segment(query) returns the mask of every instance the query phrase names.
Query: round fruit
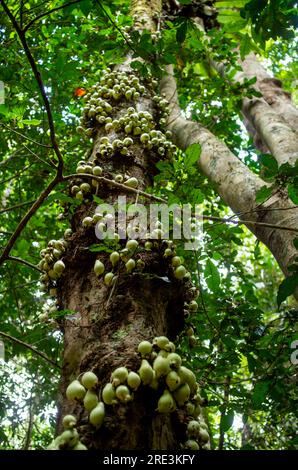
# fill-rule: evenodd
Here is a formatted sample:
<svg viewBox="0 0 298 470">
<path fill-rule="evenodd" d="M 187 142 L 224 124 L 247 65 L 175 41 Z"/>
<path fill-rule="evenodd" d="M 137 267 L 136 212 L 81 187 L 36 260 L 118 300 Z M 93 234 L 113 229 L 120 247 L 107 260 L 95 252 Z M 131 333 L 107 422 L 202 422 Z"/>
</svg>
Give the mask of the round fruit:
<svg viewBox="0 0 298 470">
<path fill-rule="evenodd" d="M 174 272 L 174 276 L 178 279 L 180 280 L 183 279 L 186 274 L 186 270 L 184 266 L 182 265 L 181 265 L 177 267 Z"/>
<path fill-rule="evenodd" d="M 105 284 L 108 286 L 112 283 L 114 276 L 115 275 L 111 272 L 109 272 L 105 275 L 104 280 Z"/>
<path fill-rule="evenodd" d="M 180 378 L 176 371 L 172 371 L 168 373 L 166 377 L 166 383 L 170 391 L 174 391 L 175 390 L 179 387 L 180 383 Z"/>
<path fill-rule="evenodd" d="M 154 371 L 147 360 L 143 359 L 139 371 L 138 370 L 141 379 L 144 385 L 149 385 L 152 381 L 154 377 Z"/>
<path fill-rule="evenodd" d="M 149 357 L 151 353 L 152 349 L 152 344 L 148 341 L 142 341 L 138 346 L 138 352 L 141 354 L 142 358 Z"/>
<path fill-rule="evenodd" d="M 178 256 L 174 256 L 172 259 L 172 266 L 177 267 L 181 265 L 181 258 Z"/>
<path fill-rule="evenodd" d="M 167 375 L 170 371 L 170 366 L 168 361 L 167 358 L 161 357 L 163 356 L 159 356 L 154 360 L 153 364 L 153 368 L 156 374 L 156 377 L 159 378 L 159 377 Z"/>
<path fill-rule="evenodd" d="M 130 178 L 126 181 L 123 183 L 127 186 L 131 188 L 137 189 L 135 188 L 137 188 L 139 183 L 137 179 L 138 178 L 133 177 L 131 178 Z"/>
<path fill-rule="evenodd" d="M 54 272 L 60 275 L 64 270 L 65 268 L 65 263 L 64 265 L 63 261 L 59 260 L 57 261 L 56 261 L 53 267 Z"/>
<path fill-rule="evenodd" d="M 126 381 L 128 376 L 128 371 L 126 367 L 119 367 L 113 371 L 111 376 L 112 380 L 112 384 L 116 387 Z"/>
<path fill-rule="evenodd" d="M 116 389 L 116 396 L 121 402 L 126 403 L 129 401 L 131 401 L 132 398 L 129 391 L 128 387 L 124 385 L 119 385 Z"/>
<path fill-rule="evenodd" d="M 136 373 L 132 371 L 130 372 L 129 373 L 127 379 L 127 383 L 131 389 L 135 390 L 140 386 L 141 382 L 140 376 Z"/>
<path fill-rule="evenodd" d="M 79 399 L 77 400 L 83 399 L 86 393 L 86 389 L 82 386 L 78 380 L 75 380 L 69 384 L 66 390 L 66 395 L 67 399 L 72 400 Z"/>
<path fill-rule="evenodd" d="M 89 371 L 85 373 L 84 373 L 81 379 L 81 381 L 85 388 L 90 389 L 94 388 L 98 383 L 98 379 L 96 375 L 93 372 Z"/>
<path fill-rule="evenodd" d="M 182 360 L 180 356 L 178 354 L 174 353 L 170 353 L 167 357 L 167 359 L 169 363 L 171 368 L 177 369 L 181 366 Z"/>
<path fill-rule="evenodd" d="M 138 241 L 133 239 L 132 240 L 128 240 L 126 244 L 126 248 L 131 251 L 137 250 L 136 249 L 138 246 Z"/>
<path fill-rule="evenodd" d="M 94 271 L 96 275 L 97 276 L 98 276 L 102 275 L 105 269 L 105 267 L 103 263 L 99 260 L 96 260 L 94 266 Z"/>
<path fill-rule="evenodd" d="M 195 441 L 193 440 L 190 440 L 186 441 L 186 442 L 184 446 L 186 449 L 193 450 L 200 450 L 199 444 Z"/>
<path fill-rule="evenodd" d="M 120 258 L 120 254 L 117 252 L 112 252 L 110 255 L 110 260 L 112 264 L 112 266 L 114 266 L 118 263 Z"/>
<path fill-rule="evenodd" d="M 84 398 L 84 406 L 87 411 L 90 411 L 97 406 L 98 402 L 98 397 L 96 393 L 90 390 L 88 390 Z"/>
<path fill-rule="evenodd" d="M 77 422 L 76 418 L 72 415 L 67 415 L 63 417 L 63 421 L 62 422 L 64 429 L 71 429 L 75 426 Z"/>
<path fill-rule="evenodd" d="M 117 402 L 115 391 L 115 390 L 112 384 L 111 383 L 107 383 L 103 389 L 102 392 L 102 398 L 105 404 L 110 405 L 116 404 Z"/>
<path fill-rule="evenodd" d="M 176 390 L 175 390 L 173 394 L 178 406 L 182 407 L 185 403 L 185 402 L 189 400 L 190 394 L 190 387 L 187 385 L 189 384 L 184 384 L 181 386 Z"/>
<path fill-rule="evenodd" d="M 132 272 L 132 271 L 135 267 L 136 264 L 134 260 L 132 258 L 128 260 L 125 265 L 128 273 Z"/>
<path fill-rule="evenodd" d="M 163 394 L 160 398 L 158 402 L 158 405 L 157 410 L 161 413 L 169 413 L 175 410 L 176 407 L 175 402 L 172 395 L 171 394 L 168 390 L 164 390 Z"/>
<path fill-rule="evenodd" d="M 96 406 L 91 412 L 89 416 L 89 420 L 91 424 L 97 428 L 100 428 L 103 422 L 105 415 L 105 409 L 104 404 L 103 402 L 99 402 Z"/>
<path fill-rule="evenodd" d="M 167 337 L 163 336 L 158 336 L 160 337 L 155 337 L 153 341 L 153 344 L 158 346 L 161 349 L 165 349 L 165 348 L 168 344 L 169 343 L 169 339 Z"/>
</svg>

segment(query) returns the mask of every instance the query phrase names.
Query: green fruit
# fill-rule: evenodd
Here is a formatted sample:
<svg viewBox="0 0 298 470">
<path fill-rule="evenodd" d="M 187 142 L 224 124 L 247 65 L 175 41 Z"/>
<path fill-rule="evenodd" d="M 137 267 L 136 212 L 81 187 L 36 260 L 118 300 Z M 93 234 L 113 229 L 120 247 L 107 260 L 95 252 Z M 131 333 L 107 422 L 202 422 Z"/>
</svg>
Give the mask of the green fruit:
<svg viewBox="0 0 298 470">
<path fill-rule="evenodd" d="M 128 371 L 126 367 L 119 367 L 113 371 L 111 376 L 112 380 L 112 384 L 116 387 L 119 385 L 124 383 L 127 379 L 128 375 Z"/>
<path fill-rule="evenodd" d="M 124 182 L 125 185 L 131 188 L 137 189 L 135 188 L 137 188 L 139 183 L 137 179 L 138 178 L 133 177 L 131 178 L 130 178 Z"/>
<path fill-rule="evenodd" d="M 118 263 L 120 258 L 120 254 L 117 252 L 112 252 L 110 255 L 110 260 L 112 264 L 113 267 Z"/>
<path fill-rule="evenodd" d="M 97 406 L 98 402 L 98 397 L 96 393 L 90 390 L 88 390 L 84 398 L 84 406 L 87 411 L 90 411 Z"/>
<path fill-rule="evenodd" d="M 194 407 L 193 416 L 197 418 L 198 417 L 202 414 L 202 409 L 200 405 L 198 404 L 197 403 Z"/>
<path fill-rule="evenodd" d="M 143 359 L 139 371 L 138 370 L 141 379 L 144 385 L 149 385 L 152 381 L 154 377 L 154 371 L 147 360 Z"/>
<path fill-rule="evenodd" d="M 103 172 L 103 169 L 99 166 L 95 166 L 92 171 L 95 176 L 101 176 Z"/>
<path fill-rule="evenodd" d="M 132 400 L 132 398 L 130 394 L 130 392 L 127 386 L 123 385 L 119 385 L 116 389 L 116 396 L 122 403 L 126 403 Z"/>
<path fill-rule="evenodd" d="M 190 389 L 189 385 L 185 383 L 186 384 L 181 385 L 178 389 L 173 392 L 174 397 L 178 405 L 178 406 L 182 407 L 185 403 L 185 402 L 189 400 L 190 394 Z"/>
<path fill-rule="evenodd" d="M 84 195 L 83 195 L 82 191 L 78 191 L 76 194 L 76 199 L 81 200 L 83 200 L 84 199 Z"/>
<path fill-rule="evenodd" d="M 164 257 L 167 257 L 165 258 L 172 256 L 173 254 L 172 250 L 170 248 L 166 248 L 168 249 L 165 249 L 164 253 Z"/>
<path fill-rule="evenodd" d="M 200 450 L 199 444 L 195 441 L 193 440 L 189 440 L 185 442 L 184 448 L 191 450 Z"/>
<path fill-rule="evenodd" d="M 80 186 L 80 188 L 83 193 L 87 193 L 91 191 L 91 187 L 89 183 L 82 183 Z"/>
<path fill-rule="evenodd" d="M 136 264 L 134 260 L 132 258 L 128 260 L 125 265 L 126 267 L 126 269 L 128 273 L 132 272 L 132 271 L 135 267 Z"/>
<path fill-rule="evenodd" d="M 57 437 L 60 439 L 58 440 L 59 448 L 71 448 L 75 446 L 79 441 L 79 435 L 76 429 L 69 429 L 64 431 L 63 431 L 61 435 Z"/>
<path fill-rule="evenodd" d="M 181 265 L 181 258 L 178 256 L 174 256 L 172 259 L 172 265 L 173 267 L 177 267 Z"/>
<path fill-rule="evenodd" d="M 68 228 L 70 229 L 66 229 L 64 233 L 64 238 L 66 239 L 71 237 L 73 232 L 72 233 L 72 229 Z"/>
<path fill-rule="evenodd" d="M 169 360 L 170 367 L 175 368 L 173 369 L 178 369 L 181 365 L 182 364 L 182 360 L 180 356 L 178 354 L 174 353 L 170 353 L 167 357 L 168 362 Z"/>
<path fill-rule="evenodd" d="M 72 415 L 65 415 L 62 422 L 64 429 L 71 429 L 75 426 L 77 422 L 76 418 Z"/>
<path fill-rule="evenodd" d="M 107 286 L 111 285 L 112 281 L 113 281 L 114 275 L 112 272 L 108 272 L 105 276 L 104 278 L 104 282 Z"/>
<path fill-rule="evenodd" d="M 138 246 L 138 241 L 133 239 L 132 240 L 128 240 L 126 244 L 126 248 L 131 251 L 137 250 L 136 249 Z"/>
<path fill-rule="evenodd" d="M 193 300 L 189 303 L 188 307 L 189 311 L 194 313 L 195 312 L 198 310 L 198 305 L 196 301 Z"/>
<path fill-rule="evenodd" d="M 96 260 L 94 266 L 94 271 L 96 275 L 97 276 L 98 276 L 102 275 L 105 270 L 105 266 L 104 265 L 100 260 Z"/>
<path fill-rule="evenodd" d="M 178 266 L 174 271 L 174 274 L 175 278 L 179 279 L 179 280 L 183 279 L 186 274 L 186 270 L 184 266 L 182 265 Z"/>
<path fill-rule="evenodd" d="M 199 441 L 203 443 L 207 443 L 209 440 L 209 435 L 208 431 L 204 428 L 201 427 L 199 431 L 199 436 L 198 434 Z"/>
<path fill-rule="evenodd" d="M 78 443 L 75 447 L 74 446 L 72 450 L 88 450 L 86 446 L 80 442 L 78 442 Z"/>
<path fill-rule="evenodd" d="M 117 174 L 114 179 L 115 179 L 115 182 L 122 183 L 123 181 L 123 176 L 121 174 Z"/>
<path fill-rule="evenodd" d="M 175 347 L 174 343 L 173 342 L 169 342 L 165 347 L 165 350 L 170 353 L 174 353 L 176 348 Z"/>
<path fill-rule="evenodd" d="M 146 241 L 145 244 L 145 246 L 144 244 L 146 250 L 149 251 L 151 250 L 153 245 L 152 242 L 148 241 Z"/>
<path fill-rule="evenodd" d="M 59 260 L 57 261 L 56 261 L 53 267 L 54 272 L 60 275 L 64 270 L 65 268 L 65 263 L 64 265 L 63 261 Z"/>
<path fill-rule="evenodd" d="M 159 399 L 157 409 L 159 413 L 169 413 L 174 411 L 176 407 L 175 402 L 172 395 L 171 394 L 168 390 L 164 390 L 163 394 Z"/>
<path fill-rule="evenodd" d="M 105 404 L 110 405 L 116 404 L 117 402 L 115 391 L 115 389 L 111 383 L 107 383 L 103 389 L 102 392 L 102 398 Z"/>
<path fill-rule="evenodd" d="M 166 383 L 170 391 L 174 391 L 175 390 L 179 387 L 180 383 L 180 378 L 176 371 L 172 371 L 168 373 L 166 377 Z"/>
<path fill-rule="evenodd" d="M 187 428 L 187 432 L 190 437 L 195 437 L 196 439 L 199 435 L 200 430 L 200 426 L 199 422 L 195 420 L 192 420 L 188 423 Z"/>
<path fill-rule="evenodd" d="M 167 337 L 163 336 L 158 336 L 160 337 L 155 337 L 153 341 L 153 345 L 157 345 L 160 349 L 165 349 L 165 348 L 168 344 L 169 343 L 169 339 Z"/>
<path fill-rule="evenodd" d="M 156 374 L 156 377 L 159 378 L 159 377 L 167 375 L 170 371 L 170 366 L 168 361 L 167 358 L 161 357 L 163 356 L 159 356 L 154 360 L 153 364 L 153 368 Z"/>
<path fill-rule="evenodd" d="M 188 415 L 195 416 L 197 416 L 193 413 L 195 413 L 195 405 L 191 402 L 187 402 L 185 405 L 185 409 Z"/>
<path fill-rule="evenodd" d="M 92 226 L 93 224 L 93 218 L 91 217 L 86 217 L 82 220 L 82 224 L 84 228 L 85 227 L 87 228 Z"/>
<path fill-rule="evenodd" d="M 104 404 L 103 402 L 99 402 L 96 406 L 90 413 L 89 418 L 90 423 L 97 428 L 100 428 L 104 420 L 105 414 L 105 409 Z"/>
<path fill-rule="evenodd" d="M 95 387 L 98 383 L 98 378 L 93 372 L 89 371 L 85 373 L 84 373 L 81 379 L 81 381 L 85 388 L 89 389 L 89 390 Z"/>
<path fill-rule="evenodd" d="M 140 376 L 136 373 L 132 371 L 130 372 L 129 373 L 127 379 L 127 383 L 130 388 L 134 390 L 135 390 L 140 386 L 141 382 Z"/>
<path fill-rule="evenodd" d="M 142 358 L 145 358 L 150 356 L 152 349 L 152 344 L 148 341 L 142 341 L 138 346 L 138 352 L 141 354 Z"/>
<path fill-rule="evenodd" d="M 187 383 L 189 386 L 192 393 L 194 393 L 196 390 L 197 389 L 196 378 L 195 374 L 189 369 L 183 366 L 181 366 L 178 371 L 178 373 L 180 377 L 182 383 Z"/>
<path fill-rule="evenodd" d="M 68 386 L 66 390 L 66 395 L 67 399 L 71 400 L 75 400 L 75 399 L 79 400 L 83 399 L 86 393 L 86 391 L 84 387 L 82 386 L 78 380 L 73 380 Z"/>
</svg>

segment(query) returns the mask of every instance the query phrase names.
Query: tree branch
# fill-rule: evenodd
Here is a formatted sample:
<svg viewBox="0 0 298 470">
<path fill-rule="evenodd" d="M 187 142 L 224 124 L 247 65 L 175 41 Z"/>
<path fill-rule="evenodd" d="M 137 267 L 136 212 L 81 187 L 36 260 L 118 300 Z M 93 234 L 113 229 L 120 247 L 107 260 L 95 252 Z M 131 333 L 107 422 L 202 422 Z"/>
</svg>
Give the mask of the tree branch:
<svg viewBox="0 0 298 470">
<path fill-rule="evenodd" d="M 67 7 L 68 6 L 78 3 L 79 3 L 83 0 L 74 0 L 52 9 L 37 16 L 33 19 L 23 28 L 23 32 L 26 33 L 26 32 L 34 23 L 40 19 L 53 13 Z"/>
<path fill-rule="evenodd" d="M 0 123 L 0 125 L 6 128 L 10 131 L 18 135 L 31 142 L 35 143 L 35 144 L 45 148 L 52 149 L 52 146 L 40 143 L 32 139 L 17 131 L 2 123 Z M 1 1 L 3 0 L 0 0 Z"/>
<path fill-rule="evenodd" d="M 41 274 L 43 271 L 35 265 L 21 258 L 13 256 L 9 256 L 5 259 L 8 260 L 14 261 L 27 266 L 40 272 Z"/>
<path fill-rule="evenodd" d="M 15 18 L 6 4 L 4 0 L 0 0 L 0 2 L 5 12 L 9 18 L 16 31 L 24 50 L 36 80 L 43 100 L 47 115 L 49 126 L 50 133 L 50 137 L 53 148 L 58 160 L 58 165 L 57 170 L 59 175 L 62 175 L 63 166 L 64 164 L 62 156 L 56 140 L 55 128 L 51 109 L 50 105 L 45 89 L 42 79 L 41 75 L 38 69 L 35 61 L 28 46 L 24 31 L 20 28 Z"/>
<path fill-rule="evenodd" d="M 24 347 L 28 349 L 48 362 L 55 367 L 61 369 L 60 365 L 46 355 L 45 353 L 41 352 L 33 346 L 25 342 L 6 333 L 0 331 L 0 336 L 9 340 Z"/>
<path fill-rule="evenodd" d="M 28 205 L 32 204 L 35 201 L 27 201 L 22 203 L 21 203 L 8 207 L 9 208 L 0 209 L 0 214 L 11 211 L 18 208 Z"/>
</svg>

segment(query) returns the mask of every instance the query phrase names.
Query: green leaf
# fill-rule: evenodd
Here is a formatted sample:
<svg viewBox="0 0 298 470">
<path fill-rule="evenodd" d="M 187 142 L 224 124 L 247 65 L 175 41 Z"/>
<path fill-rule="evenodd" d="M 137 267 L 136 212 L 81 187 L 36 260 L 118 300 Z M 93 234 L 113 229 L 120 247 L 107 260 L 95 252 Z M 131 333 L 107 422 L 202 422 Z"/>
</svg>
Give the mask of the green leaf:
<svg viewBox="0 0 298 470">
<path fill-rule="evenodd" d="M 262 165 L 262 176 L 266 178 L 272 178 L 278 174 L 278 163 L 273 155 L 269 154 L 263 154 L 259 156 L 259 159 Z"/>
<path fill-rule="evenodd" d="M 247 56 L 252 49 L 251 44 L 251 40 L 248 34 L 246 34 L 241 38 L 240 47 L 240 54 L 242 61 Z"/>
<path fill-rule="evenodd" d="M 271 194 L 273 189 L 272 187 L 264 186 L 258 190 L 256 196 L 256 202 L 258 203 L 262 203 L 266 200 L 268 199 L 268 198 Z"/>
<path fill-rule="evenodd" d="M 294 204 L 298 205 L 298 189 L 297 185 L 291 184 L 290 184 L 287 189 L 288 189 L 288 194 L 290 199 L 292 200 Z"/>
<path fill-rule="evenodd" d="M 231 427 L 233 425 L 234 417 L 234 412 L 233 410 L 229 410 L 228 412 L 221 415 L 220 426 L 221 431 L 224 432 L 228 431 Z"/>
<path fill-rule="evenodd" d="M 278 307 L 280 307 L 281 303 L 289 296 L 293 294 L 295 290 L 298 286 L 298 272 L 293 275 L 285 278 L 280 285 L 278 291 L 277 297 L 277 301 Z"/>
<path fill-rule="evenodd" d="M 187 32 L 188 24 L 188 22 L 187 21 L 183 21 L 178 27 L 176 33 L 176 39 L 179 44 L 183 43 L 185 41 Z"/>
<path fill-rule="evenodd" d="M 214 291 L 213 292 L 217 291 L 220 285 L 220 276 L 217 268 L 209 258 L 206 263 L 206 266 L 204 272 L 206 282 L 210 290 Z"/>
<path fill-rule="evenodd" d="M 254 408 L 258 409 L 262 404 L 264 402 L 267 395 L 270 383 L 269 381 L 262 381 L 264 382 L 259 382 L 255 385 L 252 396 L 252 403 Z"/>
<path fill-rule="evenodd" d="M 41 122 L 41 120 L 34 119 L 30 120 L 29 119 L 25 119 L 21 121 L 23 124 L 28 125 L 36 126 L 40 124 Z"/>
<path fill-rule="evenodd" d="M 195 143 L 193 144 L 192 144 L 186 149 L 185 154 L 184 162 L 186 169 L 192 167 L 198 160 L 200 156 L 201 150 L 201 148 L 200 144 L 196 143 Z"/>
</svg>

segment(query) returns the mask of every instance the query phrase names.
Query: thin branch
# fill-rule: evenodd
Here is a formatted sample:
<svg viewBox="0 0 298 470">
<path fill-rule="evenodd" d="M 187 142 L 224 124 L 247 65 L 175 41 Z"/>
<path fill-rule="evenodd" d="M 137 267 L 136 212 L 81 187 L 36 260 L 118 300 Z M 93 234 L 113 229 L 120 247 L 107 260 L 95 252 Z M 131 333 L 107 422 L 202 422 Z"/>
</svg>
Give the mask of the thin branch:
<svg viewBox="0 0 298 470">
<path fill-rule="evenodd" d="M 20 203 L 13 206 L 7 207 L 9 208 L 0 209 L 0 214 L 11 211 L 18 208 L 28 205 L 33 204 L 34 201 L 25 201 L 27 202 Z"/>
<path fill-rule="evenodd" d="M 218 217 L 210 216 L 203 216 L 204 221 L 205 220 L 218 221 L 221 223 L 230 223 L 238 225 L 247 224 L 262 226 L 270 228 L 272 228 L 280 230 L 285 230 L 289 231 L 296 232 L 298 233 L 298 229 L 290 227 L 283 226 L 272 224 L 247 220 L 238 220 L 240 221 L 233 220 L 229 218 L 227 219 Z"/>
<path fill-rule="evenodd" d="M 62 172 L 64 164 L 62 156 L 56 140 L 55 128 L 51 109 L 50 105 L 41 76 L 26 40 L 25 34 L 19 26 L 15 18 L 6 4 L 4 0 L 0 0 L 0 4 L 1 3 L 5 12 L 6 13 L 15 29 L 20 40 L 34 75 L 40 91 L 43 100 L 47 115 L 50 133 L 50 137 L 53 148 L 58 160 L 58 165 L 57 170 L 59 175 L 62 175 Z"/>
<path fill-rule="evenodd" d="M 131 188 L 123 184 L 114 181 L 107 178 L 84 173 L 84 174 L 80 173 L 78 174 L 74 174 L 68 175 L 63 177 L 63 181 L 64 181 L 76 178 L 88 179 L 92 179 L 118 188 L 123 190 L 127 192 L 131 192 L 137 195 L 143 196 L 149 199 L 159 201 L 157 202 L 167 203 L 167 201 L 166 200 L 161 198 L 137 189 Z"/>
<path fill-rule="evenodd" d="M 24 144 L 22 144 L 34 157 L 43 163 L 51 168 L 56 168 L 55 164 L 51 162 L 50 163 L 44 160 L 40 157 L 28 147 Z"/>
<path fill-rule="evenodd" d="M 9 256 L 5 259 L 7 260 L 14 261 L 27 266 L 40 272 L 41 274 L 43 271 L 35 265 L 21 258 L 13 256 Z"/>
<path fill-rule="evenodd" d="M 2 123 L 0 123 L 0 125 L 1 125 L 6 128 L 10 131 L 22 137 L 27 140 L 32 142 L 39 146 L 44 147 L 50 149 L 52 149 L 52 146 L 50 145 L 46 145 L 38 142 L 32 139 L 17 131 Z M 1 1 L 3 0 L 0 0 Z"/>
<path fill-rule="evenodd" d="M 32 206 L 31 206 L 29 210 L 21 220 L 18 225 L 8 242 L 6 246 L 3 251 L 2 255 L 0 257 L 0 265 L 7 259 L 12 248 L 15 242 L 31 218 L 42 204 L 47 197 L 51 192 L 54 187 L 60 182 L 62 181 L 62 177 L 58 173 L 55 177 L 44 190 L 39 196 Z"/>
<path fill-rule="evenodd" d="M 83 0 L 74 0 L 52 9 L 39 15 L 34 18 L 23 28 L 23 32 L 26 33 L 26 32 L 34 23 L 42 18 L 47 16 L 68 6 L 78 3 L 79 3 Z"/>
<path fill-rule="evenodd" d="M 6 333 L 0 331 L 0 336 L 9 340 L 24 347 L 28 349 L 48 362 L 55 367 L 61 369 L 61 367 L 55 361 L 50 358 L 44 353 L 40 351 L 33 346 L 25 342 Z"/>
</svg>

